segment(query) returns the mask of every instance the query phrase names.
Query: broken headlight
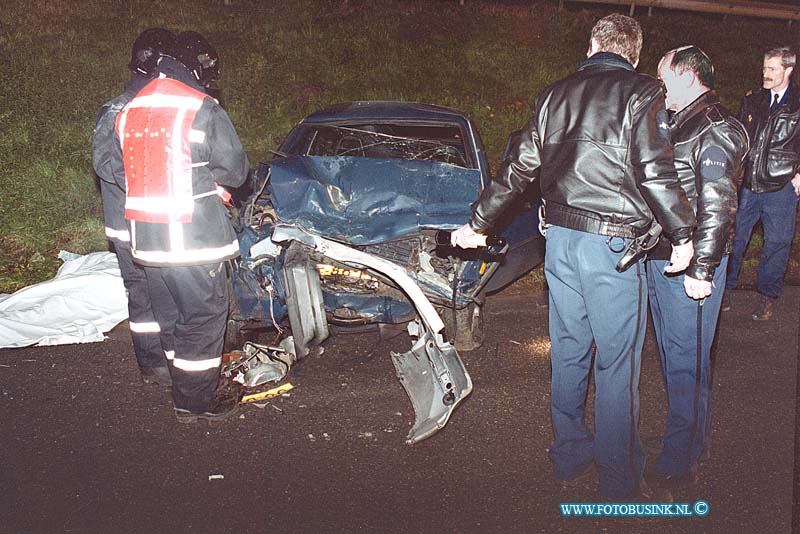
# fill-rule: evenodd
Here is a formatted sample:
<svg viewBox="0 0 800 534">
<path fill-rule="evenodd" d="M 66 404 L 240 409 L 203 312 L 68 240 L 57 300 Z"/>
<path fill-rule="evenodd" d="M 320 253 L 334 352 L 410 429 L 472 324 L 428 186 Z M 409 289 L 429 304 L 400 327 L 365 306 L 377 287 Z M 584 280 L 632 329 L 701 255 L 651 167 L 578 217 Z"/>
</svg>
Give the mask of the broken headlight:
<svg viewBox="0 0 800 534">
<path fill-rule="evenodd" d="M 322 284 L 328 287 L 365 291 L 375 291 L 380 288 L 381 282 L 376 278 L 360 270 L 327 264 L 317 264 L 317 269 L 319 273 Z"/>
</svg>

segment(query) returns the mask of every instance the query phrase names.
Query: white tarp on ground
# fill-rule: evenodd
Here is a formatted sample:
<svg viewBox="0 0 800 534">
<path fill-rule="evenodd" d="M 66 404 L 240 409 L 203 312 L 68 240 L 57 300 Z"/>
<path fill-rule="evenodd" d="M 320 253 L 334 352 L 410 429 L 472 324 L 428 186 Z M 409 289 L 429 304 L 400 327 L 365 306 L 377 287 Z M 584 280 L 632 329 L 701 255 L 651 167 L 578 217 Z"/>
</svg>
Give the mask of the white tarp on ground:
<svg viewBox="0 0 800 534">
<path fill-rule="evenodd" d="M 0 294 L 0 348 L 94 342 L 105 339 L 104 333 L 110 330 L 128 317 L 126 293 L 115 254 L 108 252 L 93 253 L 83 256 L 63 251 L 58 256 L 65 261 L 54 278 L 48 281 L 24 288 L 12 294 Z"/>
</svg>

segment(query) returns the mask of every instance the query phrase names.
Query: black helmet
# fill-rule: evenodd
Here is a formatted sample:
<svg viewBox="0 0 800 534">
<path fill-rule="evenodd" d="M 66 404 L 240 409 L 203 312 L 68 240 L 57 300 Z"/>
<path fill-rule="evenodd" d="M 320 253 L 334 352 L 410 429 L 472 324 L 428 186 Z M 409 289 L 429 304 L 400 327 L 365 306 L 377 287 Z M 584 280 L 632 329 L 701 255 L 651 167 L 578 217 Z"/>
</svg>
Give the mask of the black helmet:
<svg viewBox="0 0 800 534">
<path fill-rule="evenodd" d="M 176 40 L 173 53 L 173 57 L 179 61 L 190 70 L 201 85 L 206 86 L 215 80 L 219 79 L 219 57 L 216 51 L 201 34 L 191 31 L 179 33 Z"/>
<path fill-rule="evenodd" d="M 128 66 L 132 72 L 147 75 L 152 75 L 159 59 L 163 53 L 174 45 L 175 39 L 175 35 L 171 32 L 162 28 L 152 28 L 143 31 L 135 40 L 132 48 L 131 61 Z"/>
</svg>

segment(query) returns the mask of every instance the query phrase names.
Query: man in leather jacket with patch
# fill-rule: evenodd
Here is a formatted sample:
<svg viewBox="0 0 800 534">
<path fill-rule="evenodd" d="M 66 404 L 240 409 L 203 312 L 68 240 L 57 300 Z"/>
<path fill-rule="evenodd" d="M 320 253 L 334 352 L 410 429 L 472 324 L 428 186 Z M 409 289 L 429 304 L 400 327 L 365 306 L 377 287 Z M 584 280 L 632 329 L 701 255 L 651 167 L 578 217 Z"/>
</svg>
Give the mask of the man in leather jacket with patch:
<svg viewBox="0 0 800 534">
<path fill-rule="evenodd" d="M 757 278 L 758 304 L 752 315 L 752 320 L 768 320 L 772 318 L 775 299 L 780 295 L 794 235 L 798 196 L 800 196 L 800 89 L 792 82 L 791 77 L 796 60 L 796 53 L 786 46 L 768 50 L 764 55 L 763 70 L 763 87 L 750 92 L 743 98 L 739 117 L 750 137 L 751 147 L 747 160 L 743 186 L 740 192 L 739 206 L 735 227 L 735 235 L 728 269 L 727 290 L 737 287 L 740 268 L 754 225 L 761 219 L 764 238 Z M 731 306 L 730 292 L 727 292 L 722 310 L 727 311 Z"/>
<path fill-rule="evenodd" d="M 615 268 L 631 240 L 646 233 L 655 220 L 673 245 L 671 272 L 678 272 L 688 267 L 693 252 L 692 233 L 695 222 L 692 209 L 676 177 L 670 142 L 658 133 L 658 123 L 666 118 L 663 93 L 656 79 L 636 72 L 643 37 L 637 20 L 614 13 L 599 20 L 592 30 L 588 58 L 570 75 L 545 89 L 535 100 L 530 118 L 500 169 L 475 202 L 470 222 L 451 234 L 454 246 L 479 247 L 496 222 L 531 182 L 538 179 L 546 206 L 547 244 L 545 271 L 549 289 L 549 321 L 552 377 L 551 412 L 555 440 L 549 451 L 557 479 L 567 485 L 597 464 L 602 498 L 635 498 L 640 496 L 644 459 L 638 432 L 638 385 L 647 311 L 646 282 L 642 260 L 620 273 Z M 594 435 L 585 424 L 585 403 L 593 352 L 596 391 Z"/>
<path fill-rule="evenodd" d="M 673 114 L 662 129 L 673 145 L 676 173 L 696 214 L 698 223 L 693 237 L 694 255 L 683 277 L 665 273 L 670 252 L 668 243 L 662 242 L 649 254 L 647 265 L 649 300 L 668 399 L 668 412 L 662 452 L 647 473 L 649 485 L 671 490 L 686 487 L 695 481 L 697 462 L 704 450 L 709 451 L 711 403 L 710 352 L 716 329 L 725 282 L 727 262 L 737 203 L 737 192 L 744 170 L 743 163 L 748 147 L 748 136 L 743 126 L 720 103 L 714 89 L 713 65 L 705 53 L 695 46 L 686 46 L 665 53 L 658 65 L 658 77 L 666 88 L 666 107 Z"/>
</svg>

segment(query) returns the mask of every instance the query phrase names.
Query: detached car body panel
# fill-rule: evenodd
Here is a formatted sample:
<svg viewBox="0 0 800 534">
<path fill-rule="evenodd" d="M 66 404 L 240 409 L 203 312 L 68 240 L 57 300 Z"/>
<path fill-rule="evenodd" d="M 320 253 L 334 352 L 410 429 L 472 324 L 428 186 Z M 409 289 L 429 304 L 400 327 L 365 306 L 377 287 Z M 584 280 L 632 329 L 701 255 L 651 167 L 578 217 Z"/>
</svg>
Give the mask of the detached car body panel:
<svg viewBox="0 0 800 534">
<path fill-rule="evenodd" d="M 360 102 L 340 105 L 308 116 L 292 130 L 272 161 L 260 164 L 253 180 L 253 193 L 241 208 L 236 223 L 242 255 L 234 264 L 231 276 L 234 296 L 229 331 L 241 333 L 253 328 L 272 327 L 281 332 L 289 322 L 295 359 L 320 351 L 331 325 L 342 328 L 385 323 L 412 323 L 408 330 L 417 340 L 409 352 L 392 356 L 400 380 L 410 397 L 418 418 L 407 440 L 410 444 L 429 436 L 445 424 L 455 406 L 472 390 L 472 383 L 456 351 L 479 346 L 482 325 L 480 315 L 486 291 L 499 289 L 543 260 L 543 240 L 538 233 L 538 197 L 519 203 L 525 213 L 509 214 L 505 234 L 508 244 L 501 250 L 467 251 L 437 244 L 437 231 L 455 229 L 468 220 L 471 205 L 490 176 L 482 143 L 468 118 L 460 112 L 438 106 L 392 102 Z"/>
</svg>

